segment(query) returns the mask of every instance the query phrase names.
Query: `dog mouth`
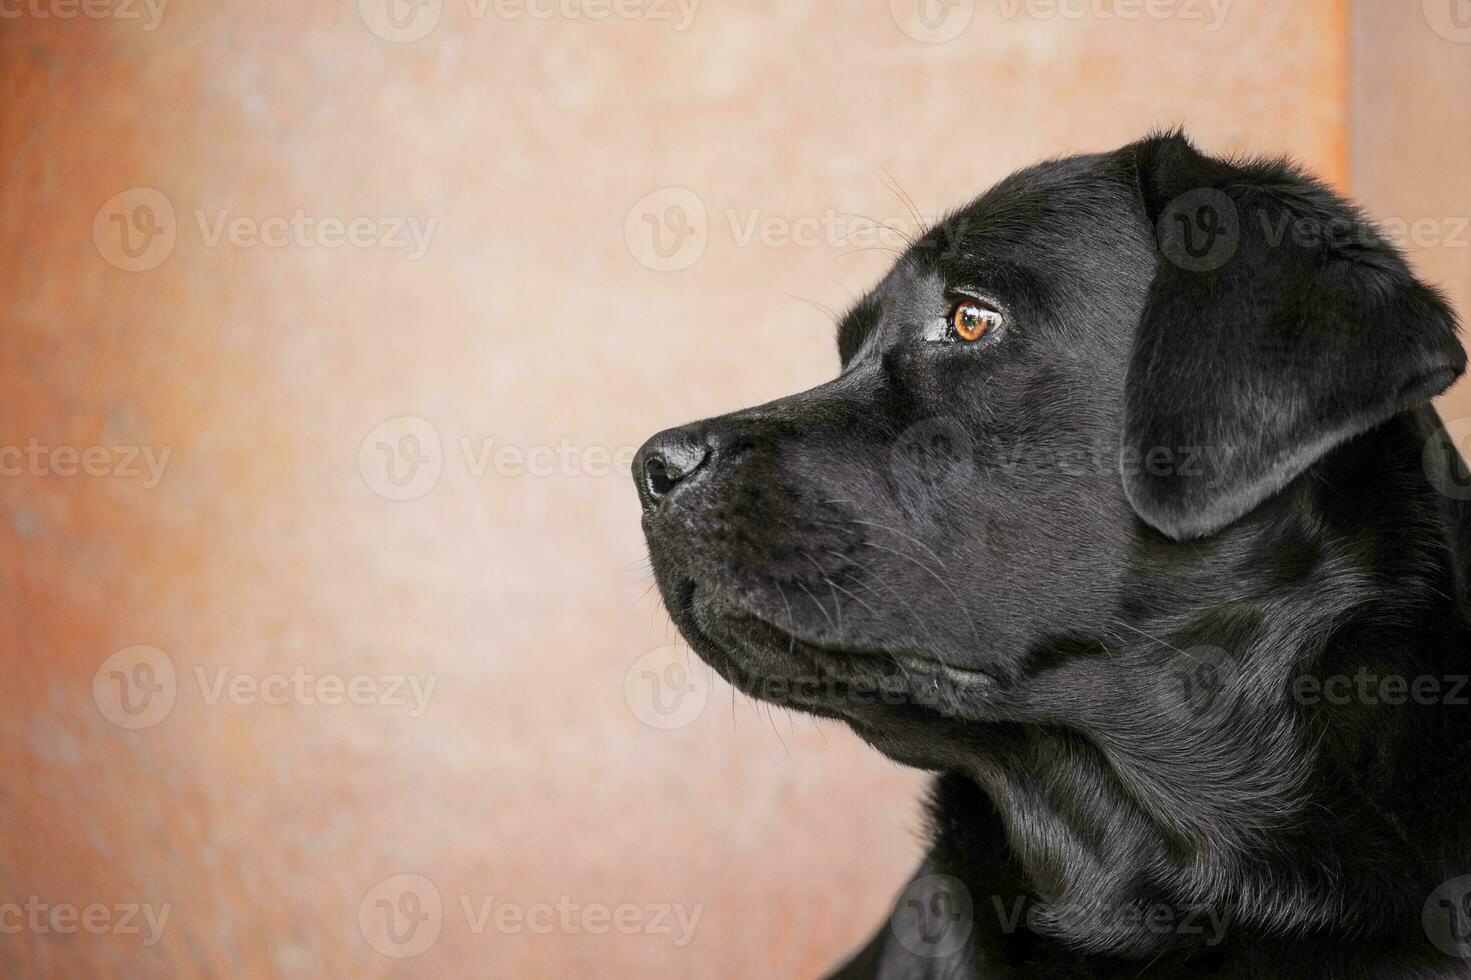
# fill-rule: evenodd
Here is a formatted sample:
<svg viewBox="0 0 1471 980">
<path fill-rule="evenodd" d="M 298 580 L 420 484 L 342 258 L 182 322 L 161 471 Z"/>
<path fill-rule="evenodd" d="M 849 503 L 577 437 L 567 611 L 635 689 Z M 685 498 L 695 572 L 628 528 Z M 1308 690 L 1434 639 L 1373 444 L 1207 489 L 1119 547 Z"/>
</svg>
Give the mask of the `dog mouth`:
<svg viewBox="0 0 1471 980">
<path fill-rule="evenodd" d="M 985 671 L 955 666 L 918 651 L 811 640 L 796 633 L 722 591 L 686 579 L 668 602 L 672 617 L 698 654 L 736 688 L 755 698 L 821 716 L 871 724 L 894 712 L 979 720 L 992 716 L 1001 685 L 995 676 Z"/>
</svg>

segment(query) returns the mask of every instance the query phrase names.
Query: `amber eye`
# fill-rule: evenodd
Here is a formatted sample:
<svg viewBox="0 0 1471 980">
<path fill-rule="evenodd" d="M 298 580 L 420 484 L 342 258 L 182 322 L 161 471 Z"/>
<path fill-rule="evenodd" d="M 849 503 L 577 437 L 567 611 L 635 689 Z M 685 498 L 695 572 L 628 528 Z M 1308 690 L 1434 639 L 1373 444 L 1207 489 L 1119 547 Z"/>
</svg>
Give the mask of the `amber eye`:
<svg viewBox="0 0 1471 980">
<path fill-rule="evenodd" d="M 966 301 L 956 305 L 951 318 L 951 325 L 954 332 L 960 339 L 968 342 L 978 340 L 1001 322 L 1001 314 L 971 301 Z"/>
</svg>

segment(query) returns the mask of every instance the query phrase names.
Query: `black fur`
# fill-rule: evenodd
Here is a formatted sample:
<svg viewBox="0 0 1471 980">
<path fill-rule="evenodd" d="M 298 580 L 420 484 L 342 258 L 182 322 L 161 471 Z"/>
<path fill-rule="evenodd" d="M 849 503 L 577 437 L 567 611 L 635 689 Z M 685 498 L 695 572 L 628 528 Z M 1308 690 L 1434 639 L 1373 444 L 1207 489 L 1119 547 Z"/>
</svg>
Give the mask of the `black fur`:
<svg viewBox="0 0 1471 980">
<path fill-rule="evenodd" d="M 1016 174 L 927 232 L 840 324 L 841 376 L 804 394 L 656 435 L 634 461 L 657 582 L 673 619 L 697 652 L 734 685 L 755 696 L 843 721 L 890 758 L 935 772 L 932 852 L 875 938 L 840 976 L 1347 978 L 1471 977 L 1471 877 L 1471 690 L 1452 690 L 1469 672 L 1467 474 L 1428 401 L 1465 369 L 1452 313 L 1350 206 L 1284 162 L 1212 160 L 1173 132 L 1110 153 L 1052 161 Z M 1003 324 L 972 344 L 948 330 L 951 309 L 971 296 L 1002 312 Z"/>
</svg>

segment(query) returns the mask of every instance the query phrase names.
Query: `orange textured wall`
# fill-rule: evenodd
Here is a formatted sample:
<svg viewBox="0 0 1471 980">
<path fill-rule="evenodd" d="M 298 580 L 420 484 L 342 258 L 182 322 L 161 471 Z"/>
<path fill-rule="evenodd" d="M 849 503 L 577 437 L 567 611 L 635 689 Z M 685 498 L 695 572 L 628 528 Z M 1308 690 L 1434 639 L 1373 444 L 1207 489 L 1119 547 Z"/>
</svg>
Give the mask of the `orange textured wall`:
<svg viewBox="0 0 1471 980">
<path fill-rule="evenodd" d="M 820 382 L 836 367 L 827 315 L 878 276 L 897 238 L 851 216 L 907 224 L 892 180 L 933 214 L 1039 157 L 1115 146 L 1158 124 L 1184 122 L 1209 149 L 1289 151 L 1339 184 L 1349 177 L 1348 16 L 1342 0 L 1157 3 L 1135 20 L 1112 3 L 762 2 L 511 3 L 507 0 L 172 3 L 72 6 L 65 0 L 0 0 L 0 393 L 0 734 L 0 972 L 65 975 L 810 976 L 869 933 L 919 853 L 918 777 L 878 758 L 842 729 L 752 706 L 684 657 L 649 589 L 626 457 L 653 430 Z"/>
<path fill-rule="evenodd" d="M 1445 291 L 1466 325 L 1471 323 L 1471 166 L 1471 104 L 1465 97 L 1471 86 L 1471 8 L 1457 0 L 1424 0 L 1420 10 L 1397 0 L 1358 0 L 1352 11 L 1351 183 L 1354 193 L 1410 256 L 1419 274 Z M 1438 405 L 1458 436 L 1466 434 L 1457 419 L 1471 417 L 1471 378 L 1463 378 Z M 1462 452 L 1471 457 L 1471 443 L 1462 441 Z"/>
</svg>

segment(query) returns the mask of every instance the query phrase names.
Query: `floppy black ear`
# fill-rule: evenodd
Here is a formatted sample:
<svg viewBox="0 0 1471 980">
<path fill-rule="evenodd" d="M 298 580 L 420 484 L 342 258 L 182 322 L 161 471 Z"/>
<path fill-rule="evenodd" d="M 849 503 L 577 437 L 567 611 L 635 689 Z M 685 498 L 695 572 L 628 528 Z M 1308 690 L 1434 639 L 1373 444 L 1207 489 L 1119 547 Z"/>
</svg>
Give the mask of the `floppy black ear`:
<svg viewBox="0 0 1471 980">
<path fill-rule="evenodd" d="M 1436 291 L 1415 279 L 1400 255 L 1353 207 L 1285 162 L 1228 162 L 1203 156 L 1180 134 L 1149 138 L 1133 148 L 1143 209 L 1157 236 L 1159 259 L 1137 334 L 1127 380 L 1122 466 L 1126 494 L 1137 513 L 1152 526 L 1178 540 L 1206 535 L 1223 528 L 1287 485 L 1329 449 L 1444 390 L 1466 368 L 1454 315 Z"/>
</svg>

